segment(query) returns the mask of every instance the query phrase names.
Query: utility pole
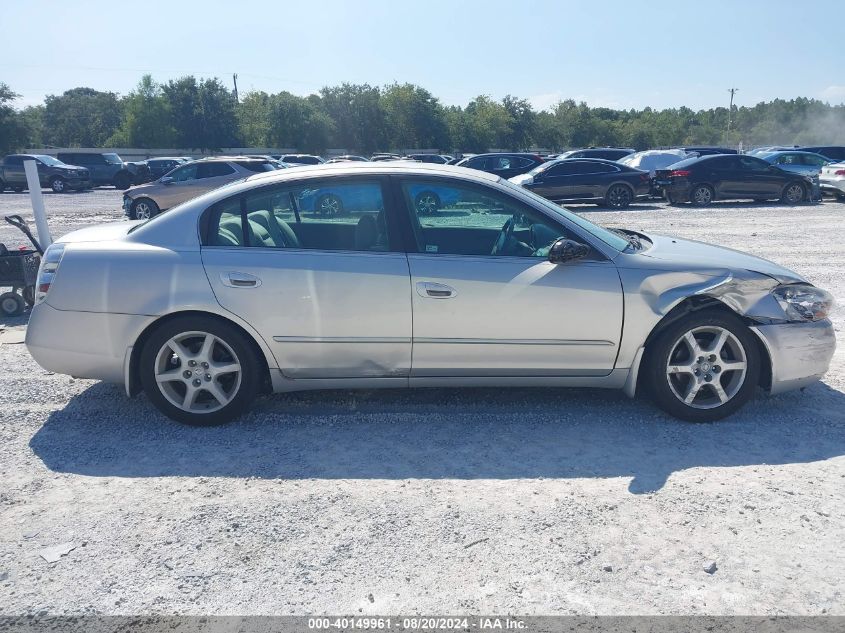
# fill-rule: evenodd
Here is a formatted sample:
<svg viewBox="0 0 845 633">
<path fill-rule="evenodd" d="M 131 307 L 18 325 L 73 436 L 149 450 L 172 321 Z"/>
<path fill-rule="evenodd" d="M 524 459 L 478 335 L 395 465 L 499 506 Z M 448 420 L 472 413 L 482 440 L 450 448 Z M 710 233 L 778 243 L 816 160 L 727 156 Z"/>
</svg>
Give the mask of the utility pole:
<svg viewBox="0 0 845 633">
<path fill-rule="evenodd" d="M 729 136 L 731 130 L 732 118 L 732 111 L 735 93 L 740 90 L 737 88 L 729 88 L 728 90 L 730 93 L 730 100 L 728 122 L 727 131 Z"/>
<path fill-rule="evenodd" d="M 233 73 L 234 93 L 235 102 L 237 103 L 239 102 L 238 93 L 237 80 L 238 76 L 237 73 Z"/>
</svg>

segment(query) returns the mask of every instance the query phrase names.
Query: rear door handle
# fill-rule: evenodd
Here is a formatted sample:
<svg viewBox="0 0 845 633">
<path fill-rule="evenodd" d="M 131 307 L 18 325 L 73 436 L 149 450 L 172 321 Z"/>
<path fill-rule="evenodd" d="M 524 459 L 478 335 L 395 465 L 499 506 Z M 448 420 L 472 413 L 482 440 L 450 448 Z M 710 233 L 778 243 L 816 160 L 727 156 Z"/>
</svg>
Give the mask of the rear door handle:
<svg viewBox="0 0 845 633">
<path fill-rule="evenodd" d="M 442 299 L 451 298 L 457 295 L 457 291 L 453 288 L 447 285 L 433 282 L 417 282 L 416 287 L 417 293 L 424 298 L 431 298 Z"/>
<path fill-rule="evenodd" d="M 261 285 L 261 280 L 257 276 L 247 273 L 233 271 L 220 273 L 222 283 L 226 286 L 236 288 L 253 288 Z"/>
</svg>

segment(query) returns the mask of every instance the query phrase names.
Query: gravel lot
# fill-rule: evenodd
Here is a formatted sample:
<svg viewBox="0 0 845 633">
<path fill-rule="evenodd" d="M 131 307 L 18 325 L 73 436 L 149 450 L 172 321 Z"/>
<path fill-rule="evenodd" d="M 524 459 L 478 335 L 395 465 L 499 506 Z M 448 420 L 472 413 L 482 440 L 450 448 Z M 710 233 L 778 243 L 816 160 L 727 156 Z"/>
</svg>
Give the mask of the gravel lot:
<svg viewBox="0 0 845 633">
<path fill-rule="evenodd" d="M 582 390 L 452 390 L 308 393 L 264 398 L 247 418 L 215 430 L 183 428 L 160 416 L 145 399 L 127 400 L 119 387 L 50 374 L 37 367 L 21 344 L 0 343 L 0 613 L 233 614 L 389 613 L 636 614 L 845 614 L 845 346 L 841 337 L 845 308 L 834 315 L 840 345 L 826 380 L 801 392 L 771 398 L 760 395 L 738 415 L 717 424 L 691 425 L 668 418 L 646 402 L 632 401 L 617 393 Z M 717 204 L 706 210 L 643 203 L 622 213 L 576 207 L 592 220 L 709 241 L 745 250 L 794 268 L 841 299 L 845 296 L 844 204 L 829 202 L 791 208 L 777 205 Z M 54 235 L 91 223 L 121 219 L 120 192 L 104 189 L 82 194 L 44 195 Z M 0 215 L 28 211 L 27 195 L 0 193 Z M 0 241 L 22 245 L 21 235 L 3 223 Z M 25 319 L 9 321 L 0 339 L 13 340 Z M 47 548 L 73 549 L 52 564 L 42 557 Z"/>
</svg>

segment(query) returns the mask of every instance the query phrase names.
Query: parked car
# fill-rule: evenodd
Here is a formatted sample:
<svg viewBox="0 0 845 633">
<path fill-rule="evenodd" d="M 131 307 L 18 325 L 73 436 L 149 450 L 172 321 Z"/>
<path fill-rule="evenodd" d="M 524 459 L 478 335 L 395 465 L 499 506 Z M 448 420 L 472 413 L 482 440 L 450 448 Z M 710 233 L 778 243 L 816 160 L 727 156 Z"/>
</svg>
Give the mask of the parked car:
<svg viewBox="0 0 845 633">
<path fill-rule="evenodd" d="M 832 161 L 819 154 L 803 151 L 790 150 L 761 153 L 757 157 L 786 171 L 801 174 L 810 177 L 813 183 L 812 200 L 821 200 L 820 183 L 819 179 L 822 167 Z"/>
<path fill-rule="evenodd" d="M 678 150 L 670 149 L 668 150 L 650 150 L 632 153 L 622 158 L 617 161 L 619 164 L 644 171 L 649 172 L 650 177 L 654 177 L 657 169 L 664 169 L 684 159 L 691 157 L 691 155 L 683 150 Z"/>
<path fill-rule="evenodd" d="M 220 186 L 265 171 L 276 171 L 275 165 L 265 159 L 254 159 L 242 157 L 216 157 L 194 161 L 180 166 L 153 182 L 134 187 L 125 192 L 123 198 L 123 210 L 130 219 L 139 220 L 149 219 L 163 211 Z"/>
<path fill-rule="evenodd" d="M 424 153 L 420 154 L 409 154 L 407 158 L 421 162 L 425 163 L 440 164 L 444 164 L 448 163 L 449 159 L 444 156 L 437 154 L 427 154 Z"/>
<path fill-rule="evenodd" d="M 746 153 L 753 156 L 759 156 L 763 154 L 780 151 L 789 151 L 798 149 L 798 146 L 765 146 L 761 147 L 755 148 Z"/>
<path fill-rule="evenodd" d="M 179 157 L 155 157 L 147 160 L 146 163 L 149 173 L 149 180 L 157 180 L 177 167 L 190 161 L 190 159 Z"/>
<path fill-rule="evenodd" d="M 320 156 L 305 154 L 288 154 L 281 156 L 280 161 L 285 163 L 301 165 L 316 165 L 325 163 L 325 160 Z"/>
<path fill-rule="evenodd" d="M 262 174 L 208 193 L 144 223 L 111 223 L 63 235 L 44 255 L 25 341 L 31 355 L 47 371 L 121 383 L 130 395 L 144 391 L 153 404 L 172 419 L 198 426 L 224 423 L 249 408 L 258 392 L 381 387 L 516 386 L 621 388 L 630 396 L 646 391 L 669 414 L 692 421 L 713 421 L 737 411 L 762 386 L 774 393 L 808 386 L 827 372 L 835 347 L 830 295 L 784 267 L 747 254 L 678 238 L 625 230 L 607 230 L 522 188 L 480 171 L 419 164 L 347 163 Z M 322 218 L 299 212 L 295 202 L 303 190 L 342 185 L 366 186 L 383 203 L 356 217 Z M 414 186 L 450 188 L 458 198 L 472 200 L 476 210 L 460 218 L 418 214 L 410 199 Z"/>
<path fill-rule="evenodd" d="M 675 149 L 679 149 L 688 153 L 695 153 L 700 156 L 704 156 L 722 154 L 738 154 L 738 150 L 726 147 L 710 146 L 686 146 L 684 147 L 673 148 Z"/>
<path fill-rule="evenodd" d="M 529 173 L 512 177 L 509 181 L 526 188 L 543 197 L 556 202 L 593 202 L 613 208 L 625 208 L 636 199 L 647 196 L 650 189 L 650 178 L 647 172 L 632 168 L 612 161 L 599 159 L 560 159 L 541 164 Z"/>
<path fill-rule="evenodd" d="M 559 159 L 574 158 L 592 158 L 616 161 L 636 151 L 631 148 L 585 148 L 581 149 L 570 150 L 559 154 L 555 157 Z"/>
<path fill-rule="evenodd" d="M 471 156 L 460 161 L 455 165 L 493 173 L 505 179 L 528 172 L 544 162 L 540 156 L 530 153 L 486 153 Z"/>
<path fill-rule="evenodd" d="M 122 160 L 117 153 L 63 152 L 59 152 L 57 156 L 58 160 L 70 164 L 79 165 L 89 170 L 93 186 L 111 185 L 122 190 L 128 189 L 134 183 L 141 181 L 136 174 L 134 169 L 127 163 Z"/>
<path fill-rule="evenodd" d="M 712 155 L 687 159 L 675 164 L 671 168 L 657 171 L 655 183 L 659 185 L 670 203 L 691 202 L 705 207 L 715 200 L 734 199 L 744 199 L 765 200 L 778 199 L 786 203 L 795 204 L 811 198 L 813 187 L 812 178 L 786 171 L 759 158 L 747 155 Z"/>
<path fill-rule="evenodd" d="M 803 151 L 812 152 L 822 155 L 835 162 L 841 162 L 845 161 L 845 146 L 810 146 L 799 148 Z"/>
<path fill-rule="evenodd" d="M 820 186 L 822 191 L 833 195 L 840 201 L 845 202 L 845 161 L 837 163 L 830 163 L 823 167 L 820 174 Z"/>
<path fill-rule="evenodd" d="M 401 160 L 402 158 L 400 155 L 391 153 L 376 153 L 371 156 L 370 161 L 376 162 L 380 161 L 393 160 Z"/>
<path fill-rule="evenodd" d="M 17 192 L 23 191 L 28 188 L 24 165 L 24 161 L 31 160 L 35 161 L 41 186 L 51 188 L 56 194 L 71 190 L 91 189 L 92 185 L 89 171 L 84 167 L 73 165 L 69 165 L 49 155 L 29 154 L 13 154 L 5 156 L 0 167 L 0 193 L 8 187 Z"/>
</svg>

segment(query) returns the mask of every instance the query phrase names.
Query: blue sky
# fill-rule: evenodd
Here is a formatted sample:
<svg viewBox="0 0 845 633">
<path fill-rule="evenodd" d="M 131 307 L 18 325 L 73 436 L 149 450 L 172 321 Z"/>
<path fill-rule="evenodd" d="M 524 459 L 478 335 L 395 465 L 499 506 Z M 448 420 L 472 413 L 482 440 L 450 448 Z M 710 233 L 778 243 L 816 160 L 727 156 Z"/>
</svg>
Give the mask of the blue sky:
<svg viewBox="0 0 845 633">
<path fill-rule="evenodd" d="M 845 67 L 836 51 L 842 41 L 842 12 L 837 0 L 711 0 L 707 2 L 594 0 L 590 2 L 554 0 L 368 0 L 342 1 L 174 0 L 39 2 L 14 0 L 4 2 L 0 22 L 0 80 L 22 95 L 16 106 L 28 105 L 77 85 L 126 93 L 149 71 L 158 82 L 183 75 L 218 76 L 230 85 L 232 72 L 238 72 L 241 93 L 250 89 L 305 94 L 342 82 L 383 84 L 395 81 L 421 84 L 447 104 L 464 104 L 478 94 L 523 96 L 542 109 L 568 97 L 594 105 L 623 108 L 727 105 L 729 87 L 739 87 L 736 102 L 744 106 L 775 98 L 813 97 L 836 103 L 845 103 Z"/>
</svg>

